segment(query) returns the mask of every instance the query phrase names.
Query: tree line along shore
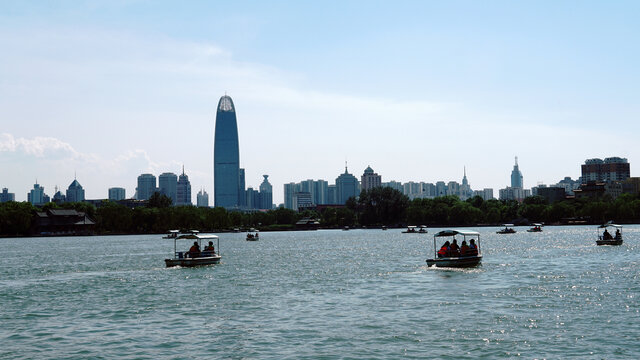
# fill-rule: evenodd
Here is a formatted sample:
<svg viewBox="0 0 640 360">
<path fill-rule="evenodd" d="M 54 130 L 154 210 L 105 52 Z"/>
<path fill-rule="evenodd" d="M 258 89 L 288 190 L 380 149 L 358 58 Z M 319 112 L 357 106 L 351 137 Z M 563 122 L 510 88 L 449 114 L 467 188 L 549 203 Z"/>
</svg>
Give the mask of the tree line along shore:
<svg viewBox="0 0 640 360">
<path fill-rule="evenodd" d="M 350 198 L 343 207 L 325 207 L 321 210 L 305 210 L 299 212 L 283 208 L 260 212 L 229 211 L 219 207 L 171 206 L 171 200 L 156 193 L 145 206 L 130 208 L 112 201 L 105 201 L 97 207 L 89 203 L 50 203 L 38 208 L 27 202 L 8 202 L 0 204 L 0 236 L 24 236 L 41 235 L 33 229 L 39 215 L 51 209 L 77 210 L 92 220 L 91 235 L 164 233 L 171 229 L 196 229 L 209 232 L 222 232 L 237 229 L 255 228 L 264 231 L 295 230 L 300 219 L 316 219 L 320 228 L 367 227 L 401 227 L 410 224 L 436 227 L 453 226 L 477 226 L 510 223 L 526 225 L 530 223 L 561 224 L 573 223 L 600 224 L 610 220 L 620 223 L 640 223 L 640 195 L 623 194 L 615 199 L 605 196 L 596 198 L 567 199 L 549 204 L 542 196 L 527 197 L 523 202 L 496 200 L 485 200 L 475 197 L 463 201 L 455 196 L 411 200 L 400 192 L 390 188 L 377 188 L 362 192 L 358 198 Z"/>
</svg>

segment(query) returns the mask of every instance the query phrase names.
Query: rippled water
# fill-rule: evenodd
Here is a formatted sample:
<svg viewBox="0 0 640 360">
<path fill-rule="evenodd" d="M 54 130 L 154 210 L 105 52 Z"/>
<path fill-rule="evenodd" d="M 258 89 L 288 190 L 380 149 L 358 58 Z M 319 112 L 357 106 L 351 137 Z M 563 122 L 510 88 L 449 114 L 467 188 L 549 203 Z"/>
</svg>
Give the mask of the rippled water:
<svg viewBox="0 0 640 360">
<path fill-rule="evenodd" d="M 173 242 L 156 236 L 124 236 L 0 239 L 4 255 L 0 264 L 0 358 L 147 358 L 350 359 L 429 358 L 455 359 L 500 358 L 640 358 L 640 301 L 639 252 L 640 226 L 628 226 L 624 228 L 625 242 L 621 247 L 596 246 L 594 227 L 545 227 L 543 233 L 526 233 L 523 227 L 514 235 L 496 235 L 497 228 L 479 228 L 484 257 L 482 267 L 469 270 L 445 270 L 426 267 L 425 260 L 432 252 L 434 228 L 427 234 L 401 234 L 399 230 L 364 230 L 262 233 L 259 242 L 246 242 L 243 234 L 221 234 L 222 264 L 207 267 L 165 269 L 163 259 L 173 252 Z"/>
</svg>

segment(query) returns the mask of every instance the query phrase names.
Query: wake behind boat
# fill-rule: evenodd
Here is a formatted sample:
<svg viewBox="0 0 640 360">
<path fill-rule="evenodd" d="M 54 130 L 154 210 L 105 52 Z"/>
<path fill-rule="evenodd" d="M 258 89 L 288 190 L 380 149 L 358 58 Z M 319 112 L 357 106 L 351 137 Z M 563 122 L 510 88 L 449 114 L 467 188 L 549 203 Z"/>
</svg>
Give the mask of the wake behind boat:
<svg viewBox="0 0 640 360">
<path fill-rule="evenodd" d="M 426 260 L 428 266 L 460 268 L 471 267 L 477 266 L 481 263 L 482 257 L 480 250 L 480 235 L 478 232 L 466 230 L 446 230 L 438 232 L 434 236 L 434 258 Z M 453 237 L 452 242 L 446 241 L 442 247 L 438 251 L 436 240 L 443 237 Z M 461 236 L 463 240 L 461 245 L 458 248 L 456 236 Z M 466 243 L 468 238 L 469 244 Z"/>
<path fill-rule="evenodd" d="M 219 250 L 219 238 L 217 235 L 209 234 L 199 234 L 198 231 L 192 230 L 190 233 L 177 236 L 174 239 L 174 259 L 165 259 L 166 267 L 173 267 L 175 266 L 190 267 L 220 263 L 221 257 Z M 189 251 L 177 251 L 177 244 L 178 240 L 195 240 Z M 208 242 L 210 243 L 201 251 L 202 242 Z M 217 251 L 213 245 L 213 241 L 216 241 Z"/>
</svg>

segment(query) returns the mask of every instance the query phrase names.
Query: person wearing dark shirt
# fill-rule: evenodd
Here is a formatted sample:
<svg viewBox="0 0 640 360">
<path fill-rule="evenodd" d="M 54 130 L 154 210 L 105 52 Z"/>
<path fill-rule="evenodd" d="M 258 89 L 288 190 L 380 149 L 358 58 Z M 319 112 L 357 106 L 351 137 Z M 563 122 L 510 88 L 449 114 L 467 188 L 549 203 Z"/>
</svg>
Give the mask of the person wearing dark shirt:
<svg viewBox="0 0 640 360">
<path fill-rule="evenodd" d="M 454 238 L 450 246 L 451 250 L 451 255 L 452 257 L 456 257 L 460 255 L 460 248 L 457 243 L 457 240 L 455 239 Z"/>
</svg>

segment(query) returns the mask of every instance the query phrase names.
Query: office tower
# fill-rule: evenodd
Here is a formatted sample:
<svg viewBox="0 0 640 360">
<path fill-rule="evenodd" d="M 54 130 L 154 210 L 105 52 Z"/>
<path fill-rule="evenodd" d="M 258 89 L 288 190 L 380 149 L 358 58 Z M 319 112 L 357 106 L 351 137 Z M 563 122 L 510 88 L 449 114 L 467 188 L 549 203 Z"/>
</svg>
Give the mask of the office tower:
<svg viewBox="0 0 640 360">
<path fill-rule="evenodd" d="M 374 171 L 369 165 L 364 171 L 363 175 L 361 177 L 361 184 L 362 190 L 370 190 L 376 187 L 380 187 L 382 184 L 381 180 L 381 176 L 374 172 Z"/>
<path fill-rule="evenodd" d="M 246 190 L 245 173 L 245 169 L 241 168 L 239 168 L 239 188 L 238 192 L 239 196 L 238 206 L 241 207 L 246 207 L 246 193 L 245 195 Z"/>
<path fill-rule="evenodd" d="M 74 181 L 71 183 L 66 191 L 66 201 L 69 202 L 81 202 L 85 200 L 85 192 L 83 188 L 80 184 L 75 178 Z"/>
<path fill-rule="evenodd" d="M 176 198 L 177 198 L 175 205 L 179 206 L 183 206 L 192 205 L 191 191 L 191 187 L 190 182 L 187 176 L 184 171 L 184 165 L 182 174 L 178 177 L 177 188 L 177 194 Z"/>
<path fill-rule="evenodd" d="M 359 187 L 359 183 L 357 178 L 353 174 L 348 173 L 347 166 L 345 166 L 345 173 L 341 174 L 336 180 L 337 200 L 339 204 L 345 204 L 347 200 L 351 197 L 356 197 L 360 195 Z"/>
<path fill-rule="evenodd" d="M 338 204 L 337 193 L 337 189 L 336 185 L 328 185 L 327 194 L 327 204 Z"/>
<path fill-rule="evenodd" d="M 158 180 L 158 192 L 163 195 L 167 196 L 172 201 L 172 205 L 177 205 L 177 183 L 178 179 L 177 175 L 173 173 L 166 172 L 159 175 Z"/>
<path fill-rule="evenodd" d="M 200 207 L 208 207 L 209 205 L 209 200 L 208 193 L 202 189 L 197 193 L 197 206 Z"/>
<path fill-rule="evenodd" d="M 630 177 L 630 165 L 626 158 L 614 157 L 610 157 L 603 160 L 597 158 L 585 160 L 585 164 L 581 165 L 582 175 L 582 183 L 586 183 L 590 181 L 602 182 L 623 181 Z"/>
<path fill-rule="evenodd" d="M 293 183 L 284 184 L 284 207 L 288 209 L 294 209 L 294 202 L 293 204 L 294 197 L 294 193 L 298 191 L 297 189 L 297 185 L 296 184 L 292 182 Z"/>
<path fill-rule="evenodd" d="M 523 188 L 523 177 L 521 172 L 520 172 L 517 160 L 518 160 L 516 156 L 515 159 L 515 164 L 512 171 L 511 176 L 511 187 L 514 188 Z"/>
<path fill-rule="evenodd" d="M 299 185 L 299 191 L 307 193 L 309 193 L 311 197 L 311 200 L 313 204 L 317 204 L 314 200 L 316 197 L 315 192 L 316 188 L 314 180 L 308 179 L 309 180 L 302 181 Z"/>
<path fill-rule="evenodd" d="M 8 202 L 11 201 L 15 201 L 15 193 L 9 193 L 7 188 L 3 188 L 2 191 L 2 193 L 0 193 L 0 203 Z"/>
<path fill-rule="evenodd" d="M 137 179 L 137 185 L 136 192 L 138 200 L 148 200 L 153 194 L 153 193 L 157 192 L 156 181 L 156 177 L 151 174 L 141 174 Z"/>
<path fill-rule="evenodd" d="M 268 182 L 268 175 L 263 175 L 264 179 L 262 183 L 259 188 L 260 190 L 260 204 L 259 209 L 272 209 L 273 205 L 272 185 Z"/>
<path fill-rule="evenodd" d="M 33 189 L 27 194 L 28 202 L 29 202 L 34 205 L 42 205 L 49 202 L 49 198 L 44 192 L 44 187 L 42 187 L 37 183 L 35 183 Z"/>
<path fill-rule="evenodd" d="M 52 202 L 59 204 L 65 203 L 67 197 L 59 191 L 57 186 L 56 185 L 54 195 L 52 199 Z"/>
<path fill-rule="evenodd" d="M 124 188 L 118 187 L 113 187 L 108 189 L 108 199 L 113 201 L 124 200 L 126 197 L 126 191 Z"/>
<path fill-rule="evenodd" d="M 239 181 L 240 177 L 239 170 L 239 147 L 236 114 L 233 102 L 229 96 L 226 95 L 220 98 L 217 110 L 215 127 L 214 144 L 214 205 L 218 207 L 235 208 L 239 207 L 239 192 L 240 186 Z"/>
<path fill-rule="evenodd" d="M 315 204 L 329 204 L 328 197 L 328 182 L 324 180 L 316 180 L 314 186 L 315 184 L 315 196 L 314 200 Z"/>
</svg>

